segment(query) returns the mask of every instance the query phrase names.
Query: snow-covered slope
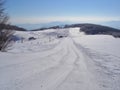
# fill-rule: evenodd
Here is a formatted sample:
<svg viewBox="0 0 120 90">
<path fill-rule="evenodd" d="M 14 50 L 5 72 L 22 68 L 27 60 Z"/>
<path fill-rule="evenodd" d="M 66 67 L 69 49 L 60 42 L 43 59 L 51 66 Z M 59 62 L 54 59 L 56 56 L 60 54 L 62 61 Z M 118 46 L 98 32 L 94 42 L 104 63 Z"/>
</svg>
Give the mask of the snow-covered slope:
<svg viewBox="0 0 120 90">
<path fill-rule="evenodd" d="M 80 32 L 79 33 L 80 28 L 69 28 L 67 29 L 63 29 L 55 30 L 55 29 L 43 31 L 39 31 L 23 32 L 18 31 L 14 34 L 22 39 L 16 41 L 14 45 L 9 49 L 12 49 L 7 51 L 9 52 L 3 52 L 5 53 L 0 52 L 0 90 L 120 90 L 120 54 L 119 56 L 120 50 L 120 39 L 116 39 L 108 35 L 85 35 L 84 33 Z M 35 38 L 35 40 L 29 40 L 30 36 Z M 61 37 L 58 36 L 63 36 Z"/>
<path fill-rule="evenodd" d="M 68 36 L 68 32 L 69 34 L 68 30 L 64 29 L 62 30 L 56 29 L 58 30 L 50 29 L 49 30 L 41 31 L 25 31 L 27 32 L 20 31 L 16 31 L 16 33 L 14 35 L 19 38 L 13 46 L 8 49 L 11 49 L 7 52 L 19 53 L 28 52 L 28 53 L 33 52 L 46 50 L 51 48 L 55 47 L 56 44 L 59 44 L 59 41 L 58 36 L 60 35 L 64 36 Z M 33 38 L 35 38 L 35 40 L 30 40 L 28 39 L 32 37 Z"/>
</svg>

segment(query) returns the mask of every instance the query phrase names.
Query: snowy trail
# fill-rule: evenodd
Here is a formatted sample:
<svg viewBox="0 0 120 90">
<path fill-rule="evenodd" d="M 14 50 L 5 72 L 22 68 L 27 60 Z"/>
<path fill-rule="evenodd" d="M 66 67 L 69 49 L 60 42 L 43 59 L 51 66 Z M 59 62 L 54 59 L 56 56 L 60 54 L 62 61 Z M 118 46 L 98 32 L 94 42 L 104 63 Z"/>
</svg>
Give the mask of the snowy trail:
<svg viewBox="0 0 120 90">
<path fill-rule="evenodd" d="M 34 84 L 36 85 L 32 87 L 35 88 L 37 85 L 38 89 L 41 88 L 41 90 L 51 90 L 55 89 L 56 90 L 56 87 L 62 83 L 69 74 L 70 74 L 74 67 L 74 62 L 76 61 L 77 57 L 75 53 L 73 53 L 75 52 L 70 49 L 72 48 L 71 45 L 67 42 L 71 42 L 69 41 L 71 40 L 67 39 L 63 42 L 67 43 L 64 50 L 67 51 L 67 54 L 62 58 L 57 66 L 50 68 L 47 70 L 43 72 L 39 73 L 39 74 L 38 78 L 36 75 L 35 77 L 32 81 L 36 80 L 36 79 L 41 78 L 41 79 L 40 80 L 41 85 L 38 83 Z M 40 77 L 43 77 L 43 74 L 45 78 L 42 78 Z M 28 81 L 27 84 L 29 81 L 28 79 Z M 36 82 L 38 81 L 34 81 Z M 74 57 L 71 57 L 72 56 Z"/>
<path fill-rule="evenodd" d="M 0 72 L 2 73 L 0 76 L 4 78 L 1 80 L 0 87 L 1 90 L 29 90 L 67 90 L 80 90 L 78 89 L 87 90 L 95 90 L 96 87 L 94 82 L 91 83 L 91 79 L 94 79 L 90 76 L 92 75 L 87 70 L 87 66 L 85 65 L 84 58 L 82 54 L 83 53 L 79 51 L 73 41 L 72 38 L 68 37 L 68 38 L 63 39 L 61 43 L 54 49 L 50 51 L 48 51 L 48 53 L 51 52 L 51 54 L 48 54 L 46 57 L 46 54 L 43 54 L 43 56 L 36 55 L 36 57 L 31 60 L 26 60 L 28 61 L 18 64 L 20 63 L 9 65 L 11 66 L 6 66 L 2 67 L 2 70 L 0 67 Z M 7 73 L 9 73 L 9 77 L 7 77 Z M 7 81 L 5 81 L 4 83 L 5 77 Z M 39 54 L 41 53 L 36 53 Z M 34 58 L 34 53 L 33 56 Z M 94 86 L 94 88 L 93 87 L 91 86 Z M 22 59 L 21 57 L 20 59 Z"/>
</svg>

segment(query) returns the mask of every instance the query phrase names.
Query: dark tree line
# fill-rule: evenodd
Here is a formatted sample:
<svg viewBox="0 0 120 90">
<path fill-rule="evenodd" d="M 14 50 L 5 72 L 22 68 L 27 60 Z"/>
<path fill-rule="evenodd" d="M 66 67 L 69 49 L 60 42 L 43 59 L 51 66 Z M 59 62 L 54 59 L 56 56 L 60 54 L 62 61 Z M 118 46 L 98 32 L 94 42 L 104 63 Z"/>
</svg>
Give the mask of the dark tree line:
<svg viewBox="0 0 120 90">
<path fill-rule="evenodd" d="M 7 15 L 5 12 L 5 10 L 3 6 L 4 4 L 4 0 L 0 0 L 0 51 L 7 51 L 5 50 L 9 47 L 11 40 L 11 38 L 13 34 L 13 30 L 9 29 L 6 29 L 6 25 L 8 22 L 9 17 Z"/>
</svg>

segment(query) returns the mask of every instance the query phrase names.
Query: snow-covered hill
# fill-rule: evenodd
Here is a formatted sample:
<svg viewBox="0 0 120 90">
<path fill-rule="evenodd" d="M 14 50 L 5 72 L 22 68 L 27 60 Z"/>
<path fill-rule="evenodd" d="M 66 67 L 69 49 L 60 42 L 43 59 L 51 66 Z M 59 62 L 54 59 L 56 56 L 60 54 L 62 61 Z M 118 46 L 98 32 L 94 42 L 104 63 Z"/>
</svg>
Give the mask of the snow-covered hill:
<svg viewBox="0 0 120 90">
<path fill-rule="evenodd" d="M 14 35 L 21 39 L 18 39 L 20 40 L 13 42 L 15 43 L 13 46 L 9 48 L 8 52 L 0 52 L 0 90 L 120 90 L 120 54 L 119 56 L 120 50 L 120 39 L 118 38 L 113 38 L 112 36 L 106 35 L 86 35 L 82 32 L 79 32 L 80 28 L 67 28 L 65 29 L 53 29 L 42 31 L 31 31 L 27 32 L 21 31 L 17 31 Z M 30 39 L 31 37 L 35 39 Z"/>
</svg>

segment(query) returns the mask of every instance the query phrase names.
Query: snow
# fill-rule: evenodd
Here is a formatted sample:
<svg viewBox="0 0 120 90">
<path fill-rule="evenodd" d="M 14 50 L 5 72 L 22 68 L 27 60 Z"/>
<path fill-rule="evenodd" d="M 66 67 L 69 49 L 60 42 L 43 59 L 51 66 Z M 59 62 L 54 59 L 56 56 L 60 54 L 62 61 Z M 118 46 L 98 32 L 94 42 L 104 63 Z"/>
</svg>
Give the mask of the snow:
<svg viewBox="0 0 120 90">
<path fill-rule="evenodd" d="M 120 54 L 119 56 L 120 50 L 120 40 L 118 37 L 117 39 L 112 37 L 113 36 L 105 35 L 86 35 L 82 32 L 80 32 L 80 28 L 69 28 L 67 29 L 51 29 L 43 31 L 30 31 L 26 32 L 18 31 L 14 34 L 17 36 L 25 39 L 16 41 L 13 46 L 9 48 L 8 52 L 0 52 L 0 90 L 120 90 Z M 34 37 L 37 39 L 33 40 L 29 40 L 28 41 L 29 37 Z M 59 35 L 66 36 L 62 38 L 60 38 L 56 37 Z"/>
</svg>

